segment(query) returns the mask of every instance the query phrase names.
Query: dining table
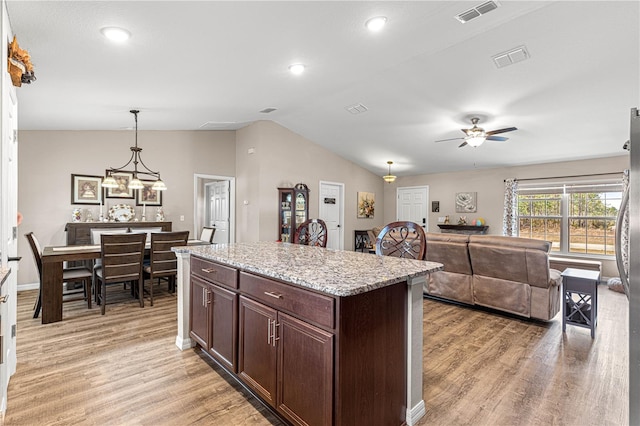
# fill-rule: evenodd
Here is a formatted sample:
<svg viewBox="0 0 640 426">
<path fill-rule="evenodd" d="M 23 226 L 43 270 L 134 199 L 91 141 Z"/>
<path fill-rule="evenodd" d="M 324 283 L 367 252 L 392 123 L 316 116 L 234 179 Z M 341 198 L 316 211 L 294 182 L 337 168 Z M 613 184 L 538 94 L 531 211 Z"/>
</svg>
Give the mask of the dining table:
<svg viewBox="0 0 640 426">
<path fill-rule="evenodd" d="M 83 261 L 98 259 L 101 255 L 101 246 L 99 245 L 76 245 L 54 246 L 46 246 L 43 251 L 42 258 L 41 294 L 42 306 L 42 324 L 58 322 L 62 320 L 63 289 L 63 268 L 64 262 Z M 187 245 L 208 245 L 212 243 L 199 240 L 188 240 Z M 150 244 L 148 243 L 145 249 L 147 253 L 150 249 Z"/>
</svg>

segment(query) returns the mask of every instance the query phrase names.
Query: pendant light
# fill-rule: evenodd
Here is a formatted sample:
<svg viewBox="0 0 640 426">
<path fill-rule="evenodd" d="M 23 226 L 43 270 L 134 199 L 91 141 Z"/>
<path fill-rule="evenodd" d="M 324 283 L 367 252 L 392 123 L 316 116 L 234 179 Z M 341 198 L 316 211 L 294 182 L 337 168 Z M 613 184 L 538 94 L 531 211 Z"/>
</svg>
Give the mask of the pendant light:
<svg viewBox="0 0 640 426">
<path fill-rule="evenodd" d="M 390 184 L 396 180 L 396 176 L 391 174 L 391 172 L 390 168 L 393 163 L 392 161 L 387 161 L 388 167 L 388 174 L 382 177 L 384 181 Z"/>
</svg>

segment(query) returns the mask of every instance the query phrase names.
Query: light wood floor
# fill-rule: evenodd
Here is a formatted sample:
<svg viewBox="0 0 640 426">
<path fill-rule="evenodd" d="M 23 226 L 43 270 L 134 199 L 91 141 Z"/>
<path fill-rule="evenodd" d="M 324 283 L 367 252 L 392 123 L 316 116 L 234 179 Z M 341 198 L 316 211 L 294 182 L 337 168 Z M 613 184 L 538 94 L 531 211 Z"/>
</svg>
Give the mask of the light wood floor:
<svg viewBox="0 0 640 426">
<path fill-rule="evenodd" d="M 8 392 L 8 408 L 4 420 L 5 425 L 275 425 L 281 424 L 253 398 L 196 350 L 180 351 L 175 347 L 176 321 L 176 298 L 164 292 L 157 297 L 155 306 L 141 309 L 133 302 L 107 306 L 107 316 L 100 316 L 99 309 L 87 310 L 81 302 L 65 303 L 63 322 L 44 326 L 31 318 L 35 290 L 18 294 L 17 372 L 11 379 Z M 599 325 L 593 341 L 587 329 L 568 326 L 567 333 L 562 335 L 560 316 L 548 323 L 531 322 L 425 299 L 424 397 L 428 413 L 420 425 L 626 425 L 628 408 L 627 303 L 625 296 L 600 287 Z"/>
</svg>

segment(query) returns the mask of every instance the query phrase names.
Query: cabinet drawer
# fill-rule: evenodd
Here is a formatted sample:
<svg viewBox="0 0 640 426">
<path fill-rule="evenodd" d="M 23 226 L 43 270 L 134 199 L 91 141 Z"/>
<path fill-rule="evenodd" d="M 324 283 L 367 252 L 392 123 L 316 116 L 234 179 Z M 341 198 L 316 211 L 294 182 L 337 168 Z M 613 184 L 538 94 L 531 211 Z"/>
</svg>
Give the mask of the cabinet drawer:
<svg viewBox="0 0 640 426">
<path fill-rule="evenodd" d="M 224 266 L 208 260 L 192 256 L 191 259 L 191 273 L 196 276 L 200 277 L 210 282 L 236 289 L 238 288 L 238 272 L 236 269 Z"/>
<path fill-rule="evenodd" d="M 290 312 L 301 318 L 332 329 L 335 327 L 334 322 L 335 300 L 331 297 L 311 292 L 304 289 L 247 273 L 241 271 L 240 276 L 240 291 L 274 308 Z"/>
</svg>

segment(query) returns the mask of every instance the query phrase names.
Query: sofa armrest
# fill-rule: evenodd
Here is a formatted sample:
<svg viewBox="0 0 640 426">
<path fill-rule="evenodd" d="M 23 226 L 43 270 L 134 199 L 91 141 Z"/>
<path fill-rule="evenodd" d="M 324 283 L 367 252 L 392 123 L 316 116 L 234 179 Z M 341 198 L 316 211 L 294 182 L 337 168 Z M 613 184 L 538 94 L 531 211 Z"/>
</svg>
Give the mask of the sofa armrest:
<svg viewBox="0 0 640 426">
<path fill-rule="evenodd" d="M 555 269 L 550 268 L 552 269 L 549 269 L 549 283 L 550 287 L 559 286 L 561 286 L 562 282 L 562 279 L 561 272 Z"/>
</svg>

